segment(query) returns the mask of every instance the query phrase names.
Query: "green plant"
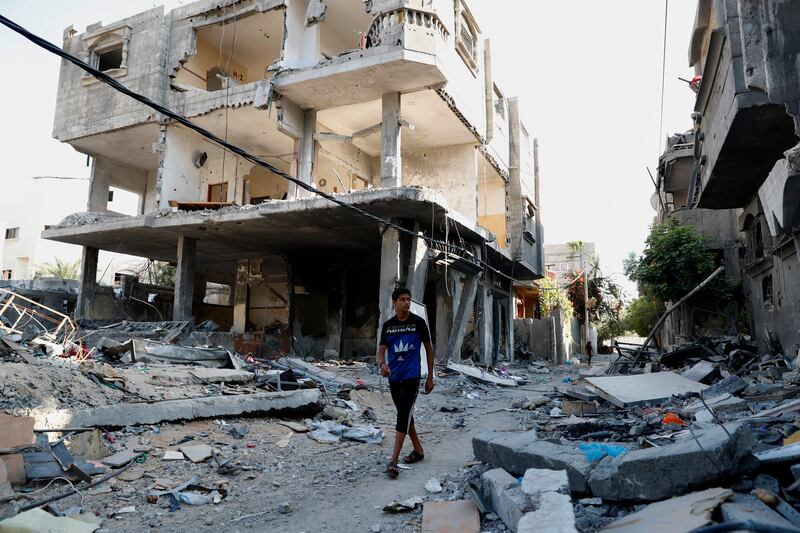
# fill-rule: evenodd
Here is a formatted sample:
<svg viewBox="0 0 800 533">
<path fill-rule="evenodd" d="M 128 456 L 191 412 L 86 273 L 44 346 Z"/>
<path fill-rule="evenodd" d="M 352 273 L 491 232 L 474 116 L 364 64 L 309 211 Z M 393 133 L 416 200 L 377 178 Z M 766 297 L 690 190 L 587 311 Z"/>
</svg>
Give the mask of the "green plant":
<svg viewBox="0 0 800 533">
<path fill-rule="evenodd" d="M 635 333 L 639 336 L 643 337 L 647 336 L 665 309 L 664 303 L 660 301 L 652 295 L 642 294 L 631 302 L 625 313 L 624 320 L 624 324 L 626 329 Z"/>
<path fill-rule="evenodd" d="M 708 249 L 708 240 L 689 226 L 682 225 L 676 220 L 669 218 L 666 222 L 652 225 L 643 254 L 637 258 L 629 257 L 625 262 L 626 275 L 638 284 L 641 292 L 647 292 L 660 301 L 677 301 L 708 277 L 717 268 L 717 259 L 715 253 Z M 724 276 L 719 276 L 703 290 L 698 300 L 717 304 L 729 300 L 731 295 L 731 284 Z"/>
<path fill-rule="evenodd" d="M 536 282 L 540 288 L 539 303 L 539 309 L 541 317 L 544 318 L 551 316 L 553 309 L 558 308 L 562 310 L 562 317 L 571 317 L 573 313 L 572 305 L 566 295 L 565 291 L 559 287 L 557 281 L 551 278 L 546 277 Z"/>
<path fill-rule="evenodd" d="M 148 260 L 138 265 L 137 272 L 142 282 L 160 287 L 171 288 L 175 286 L 176 266 L 168 262 L 153 260 Z"/>
<path fill-rule="evenodd" d="M 64 280 L 78 280 L 80 277 L 80 261 L 64 261 L 56 257 L 52 263 L 44 263 L 40 265 L 35 276 L 37 278 L 49 277 L 50 278 L 56 278 Z"/>
</svg>

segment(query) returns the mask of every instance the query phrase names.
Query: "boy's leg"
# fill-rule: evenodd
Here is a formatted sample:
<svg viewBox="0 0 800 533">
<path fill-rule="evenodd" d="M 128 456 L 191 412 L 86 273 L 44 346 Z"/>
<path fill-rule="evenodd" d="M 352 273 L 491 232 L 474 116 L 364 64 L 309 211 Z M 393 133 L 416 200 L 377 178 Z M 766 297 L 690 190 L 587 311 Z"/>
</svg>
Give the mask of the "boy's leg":
<svg viewBox="0 0 800 533">
<path fill-rule="evenodd" d="M 392 454 L 391 463 L 394 464 L 398 463 L 400 454 L 406 434 L 396 430 L 394 446 Z"/>
<path fill-rule="evenodd" d="M 421 442 L 416 431 L 416 429 L 412 416 L 412 421 L 411 421 L 408 434 L 410 438 L 413 448 L 419 455 L 424 455 L 424 450 Z"/>
</svg>

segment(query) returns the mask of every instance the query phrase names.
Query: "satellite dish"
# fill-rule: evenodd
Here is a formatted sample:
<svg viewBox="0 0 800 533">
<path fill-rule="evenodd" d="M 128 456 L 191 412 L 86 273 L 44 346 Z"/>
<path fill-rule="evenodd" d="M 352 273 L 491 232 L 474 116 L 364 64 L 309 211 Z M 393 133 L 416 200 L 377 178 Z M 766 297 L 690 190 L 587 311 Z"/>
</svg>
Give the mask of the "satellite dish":
<svg viewBox="0 0 800 533">
<path fill-rule="evenodd" d="M 652 208 L 654 211 L 658 211 L 659 203 L 659 197 L 658 193 L 654 192 L 651 196 L 650 200 L 650 204 Z"/>
</svg>

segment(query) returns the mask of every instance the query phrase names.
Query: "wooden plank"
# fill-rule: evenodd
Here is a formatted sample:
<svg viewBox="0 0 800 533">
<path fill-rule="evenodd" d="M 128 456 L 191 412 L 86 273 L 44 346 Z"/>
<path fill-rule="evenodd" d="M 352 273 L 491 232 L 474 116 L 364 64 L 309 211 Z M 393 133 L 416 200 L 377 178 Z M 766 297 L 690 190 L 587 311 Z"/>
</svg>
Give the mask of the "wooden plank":
<svg viewBox="0 0 800 533">
<path fill-rule="evenodd" d="M 34 436 L 33 431 L 34 421 L 34 417 L 17 417 L 0 413 L 0 448 L 6 449 L 32 445 L 34 441 Z M 2 460 L 5 464 L 8 481 L 13 484 L 20 484 L 26 481 L 23 454 L 4 455 Z"/>
</svg>

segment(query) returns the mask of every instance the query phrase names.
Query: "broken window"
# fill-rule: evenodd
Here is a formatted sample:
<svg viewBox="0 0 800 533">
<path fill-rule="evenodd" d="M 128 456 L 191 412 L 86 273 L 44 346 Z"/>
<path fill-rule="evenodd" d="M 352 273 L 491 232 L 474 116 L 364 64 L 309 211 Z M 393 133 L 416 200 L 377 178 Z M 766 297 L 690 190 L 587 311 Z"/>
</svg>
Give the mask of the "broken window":
<svg viewBox="0 0 800 533">
<path fill-rule="evenodd" d="M 172 82 L 173 87 L 178 90 L 187 90 L 191 88 L 212 92 L 254 82 L 273 75 L 267 68 L 280 58 L 284 34 L 284 9 L 274 9 L 266 12 L 240 16 L 229 16 L 222 23 L 196 28 L 194 48 L 188 52 Z"/>
<path fill-rule="evenodd" d="M 214 184 L 208 186 L 208 202 L 227 202 L 227 193 L 228 185 L 226 181 L 222 183 Z"/>
<path fill-rule="evenodd" d="M 472 15 L 463 2 L 459 0 L 456 4 L 456 48 L 459 53 L 473 73 L 477 73 L 478 69 L 478 30 L 477 25 Z"/>
<path fill-rule="evenodd" d="M 500 117 L 504 120 L 506 119 L 506 104 L 505 99 L 503 95 L 496 85 L 493 87 L 494 93 L 494 106 L 496 115 Z"/>
<path fill-rule="evenodd" d="M 19 237 L 19 232 L 20 228 L 18 227 L 15 227 L 11 228 L 7 228 L 5 232 L 5 238 L 6 240 L 15 239 Z"/>
<path fill-rule="evenodd" d="M 110 70 L 122 68 L 123 56 L 123 44 L 119 43 L 113 47 L 97 54 L 97 67 L 102 73 Z"/>
<path fill-rule="evenodd" d="M 13 273 L 11 269 L 5 269 L 3 270 L 2 271 L 2 275 L 0 279 L 7 280 L 11 280 L 12 278 Z"/>
<path fill-rule="evenodd" d="M 772 275 L 766 275 L 762 280 L 762 300 L 766 307 L 771 307 L 773 304 L 773 284 Z"/>
</svg>

